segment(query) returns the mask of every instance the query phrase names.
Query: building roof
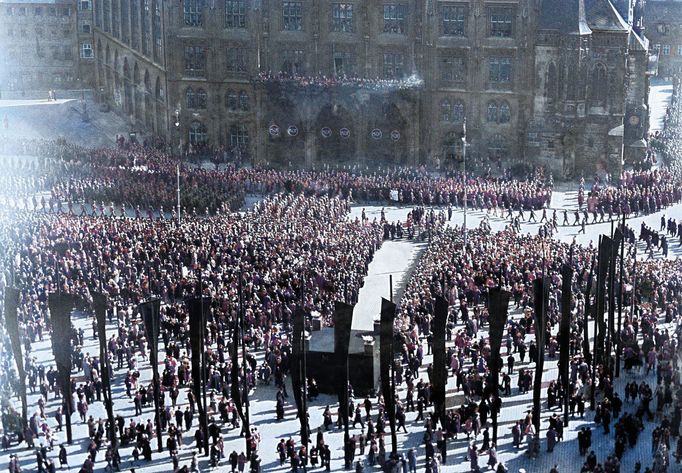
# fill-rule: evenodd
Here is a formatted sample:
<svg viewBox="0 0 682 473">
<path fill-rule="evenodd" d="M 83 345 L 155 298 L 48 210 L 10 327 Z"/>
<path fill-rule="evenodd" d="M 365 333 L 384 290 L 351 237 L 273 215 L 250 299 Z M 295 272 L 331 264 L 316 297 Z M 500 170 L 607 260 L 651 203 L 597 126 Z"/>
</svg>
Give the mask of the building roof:
<svg viewBox="0 0 682 473">
<path fill-rule="evenodd" d="M 0 4 L 24 5 L 40 5 L 57 4 L 70 5 L 74 3 L 70 0 L 0 0 Z"/>
<path fill-rule="evenodd" d="M 546 30 L 555 30 L 563 34 L 580 35 L 587 35 L 592 32 L 586 20 L 584 0 L 543 0 L 541 10 L 539 25 L 539 29 Z"/>
<path fill-rule="evenodd" d="M 628 32 L 629 26 L 623 18 L 610 0 L 585 0 L 587 15 L 588 26 L 593 30 L 619 32 Z"/>
</svg>

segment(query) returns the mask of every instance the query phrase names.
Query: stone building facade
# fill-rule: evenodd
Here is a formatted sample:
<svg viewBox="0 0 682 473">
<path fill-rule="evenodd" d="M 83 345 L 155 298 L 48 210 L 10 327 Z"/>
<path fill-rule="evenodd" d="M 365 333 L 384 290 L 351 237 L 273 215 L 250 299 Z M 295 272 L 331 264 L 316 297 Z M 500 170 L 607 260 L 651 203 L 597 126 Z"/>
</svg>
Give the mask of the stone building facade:
<svg viewBox="0 0 682 473">
<path fill-rule="evenodd" d="M 647 45 L 639 29 L 638 10 L 630 3 L 623 7 L 606 0 L 484 0 L 453 1 L 429 0 L 204 0 L 95 0 L 95 50 L 98 85 L 105 99 L 130 118 L 131 127 L 157 133 L 176 149 L 208 146 L 240 151 L 255 163 L 314 166 L 343 163 L 460 166 L 466 120 L 467 167 L 519 163 L 547 165 L 556 177 L 606 170 L 618 173 L 623 157 L 638 158 L 646 127 L 647 79 Z M 641 114 L 637 125 L 623 125 L 630 110 Z"/>
<path fill-rule="evenodd" d="M 647 29 L 646 34 L 650 41 L 650 54 L 658 56 L 658 75 L 665 77 L 671 76 L 682 72 L 682 2 L 677 0 L 648 0 L 646 7 L 646 21 Z"/>
<path fill-rule="evenodd" d="M 92 2 L 72 0 L 0 0 L 0 90 L 14 94 L 32 90 L 87 88 L 94 82 L 94 57 L 92 43 Z"/>
</svg>

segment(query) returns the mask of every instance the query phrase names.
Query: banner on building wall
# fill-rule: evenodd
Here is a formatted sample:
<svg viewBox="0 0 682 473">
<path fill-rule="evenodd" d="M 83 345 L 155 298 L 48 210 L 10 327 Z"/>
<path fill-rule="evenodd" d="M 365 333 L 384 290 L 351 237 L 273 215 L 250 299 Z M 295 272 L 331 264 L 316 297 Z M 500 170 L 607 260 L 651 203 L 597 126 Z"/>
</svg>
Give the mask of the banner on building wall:
<svg viewBox="0 0 682 473">
<path fill-rule="evenodd" d="M 399 131 L 397 130 L 393 130 L 392 132 L 391 130 L 390 136 L 393 141 L 397 141 L 400 140 L 401 135 Z"/>
<path fill-rule="evenodd" d="M 299 131 L 298 127 L 294 125 L 290 125 L 287 130 L 288 135 L 294 137 L 298 135 Z"/>
<path fill-rule="evenodd" d="M 272 126 L 271 124 L 268 130 L 270 135 L 274 137 L 279 136 L 280 132 L 280 129 L 278 125 L 274 124 Z"/>
<path fill-rule="evenodd" d="M 324 127 L 321 129 L 321 133 L 322 137 L 327 138 L 331 137 L 332 135 L 332 131 L 330 127 Z"/>
<path fill-rule="evenodd" d="M 339 130 L 339 133 L 342 138 L 346 138 L 350 137 L 350 131 L 348 128 L 344 127 Z"/>
<path fill-rule="evenodd" d="M 383 134 L 381 130 L 377 128 L 376 128 L 371 131 L 371 137 L 376 140 L 380 140 L 382 138 Z"/>
</svg>

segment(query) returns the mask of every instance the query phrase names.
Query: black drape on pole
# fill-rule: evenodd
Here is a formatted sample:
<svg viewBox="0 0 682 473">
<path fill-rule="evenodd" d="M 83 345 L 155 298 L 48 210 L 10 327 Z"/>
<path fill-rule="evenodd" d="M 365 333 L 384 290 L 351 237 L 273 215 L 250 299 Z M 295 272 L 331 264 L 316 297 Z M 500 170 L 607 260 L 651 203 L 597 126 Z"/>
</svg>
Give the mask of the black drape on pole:
<svg viewBox="0 0 682 473">
<path fill-rule="evenodd" d="M 447 366 L 445 342 L 445 334 L 448 316 L 448 301 L 438 294 L 435 299 L 435 306 L 434 317 L 432 325 L 433 346 L 432 344 L 433 361 L 432 398 L 434 405 L 434 425 L 439 419 L 444 429 L 445 427 L 445 405 L 447 378 Z"/>
<path fill-rule="evenodd" d="M 572 299 L 572 283 L 574 270 L 570 264 L 564 264 L 561 271 L 562 281 L 561 316 L 559 338 L 560 355 L 559 366 L 559 372 L 564 394 L 564 425 L 568 425 L 569 406 L 568 401 L 570 397 L 569 378 L 569 355 Z"/>
<path fill-rule="evenodd" d="M 242 433 L 246 434 L 249 428 L 246 424 L 246 420 L 243 410 L 243 404 L 240 386 L 239 367 L 239 350 L 241 342 L 241 325 L 239 321 L 242 315 L 238 314 L 238 318 L 234 321 L 234 325 L 232 333 L 233 337 L 231 347 L 231 351 L 230 355 L 231 359 L 231 396 L 236 408 L 242 424 Z"/>
<path fill-rule="evenodd" d="M 303 358 L 305 355 L 305 312 L 302 307 L 298 306 L 294 315 L 293 323 L 292 344 L 292 350 L 290 368 L 290 372 L 294 397 L 296 403 L 298 416 L 301 428 L 301 444 L 307 448 L 309 440 L 309 431 L 307 410 L 305 406 L 305 396 L 303 387 L 303 383 L 307 382 L 303 369 Z"/>
<path fill-rule="evenodd" d="M 113 413 L 110 372 L 110 362 L 108 354 L 106 327 L 107 296 L 102 293 L 97 292 L 93 292 L 92 297 L 97 326 L 97 333 L 99 341 L 100 365 L 100 374 L 102 382 L 104 403 L 109 424 L 108 432 L 113 451 L 116 453 L 118 444 L 116 434 L 117 429 Z M 113 455 L 114 466 L 117 467 L 118 461 L 118 455 Z"/>
<path fill-rule="evenodd" d="M 585 361 L 589 366 L 591 364 L 592 356 L 590 352 L 589 337 L 589 328 L 588 324 L 592 306 L 591 299 L 591 295 L 593 283 L 593 279 L 596 256 L 594 254 L 593 256 L 590 269 L 588 276 L 587 285 L 585 293 L 584 307 L 583 336 L 582 344 Z"/>
<path fill-rule="evenodd" d="M 503 333 L 507 322 L 509 301 L 511 294 L 509 291 L 503 290 L 500 287 L 490 288 L 488 295 L 489 329 L 490 346 L 491 348 L 489 365 L 491 381 L 490 390 L 495 397 L 499 397 L 499 361 Z M 493 442 L 497 443 L 497 412 L 492 412 L 491 415 L 493 431 Z"/>
<path fill-rule="evenodd" d="M 623 234 L 621 229 L 617 228 L 614 233 L 614 237 L 611 243 L 611 252 L 609 264 L 608 279 L 608 340 L 605 359 L 609 368 L 613 368 L 612 359 L 612 354 L 614 345 L 615 331 L 616 287 L 615 282 L 615 277 L 616 267 L 618 263 L 618 253 L 621 242 L 623 238 Z"/>
<path fill-rule="evenodd" d="M 204 375 L 206 371 L 206 364 L 204 360 L 205 346 L 205 340 L 204 331 L 207 322 L 212 300 L 210 297 L 198 297 L 190 299 L 186 302 L 189 312 L 190 341 L 192 353 L 191 363 L 192 375 L 192 388 L 197 404 L 200 428 L 203 432 L 204 455 L 209 456 L 209 450 L 208 419 L 206 412 L 205 399 L 204 393 L 206 389 L 204 379 Z"/>
<path fill-rule="evenodd" d="M 619 259 L 620 263 L 619 273 L 618 296 L 618 308 L 617 331 L 616 363 L 615 377 L 619 377 L 620 371 L 622 348 L 622 316 L 624 300 L 624 289 L 623 285 L 624 273 L 624 252 L 625 236 L 623 234 L 620 240 L 620 255 Z M 622 226 L 623 230 L 625 229 L 626 219 L 625 214 L 623 214 Z"/>
<path fill-rule="evenodd" d="M 612 241 L 610 237 L 602 235 L 600 241 L 598 259 L 597 291 L 596 298 L 596 312 L 595 316 L 596 322 L 595 343 L 594 352 L 595 364 L 605 363 L 605 339 L 607 328 L 604 315 L 605 315 L 606 298 L 605 295 L 609 264 L 611 258 L 612 250 L 611 252 Z"/>
<path fill-rule="evenodd" d="M 334 323 L 334 350 L 336 361 L 336 372 L 338 373 L 336 387 L 342 418 L 344 425 L 344 455 L 346 466 L 350 467 L 349 436 L 349 407 L 348 384 L 348 359 L 349 347 L 354 306 L 342 302 L 336 301 L 333 317 Z"/>
<path fill-rule="evenodd" d="M 20 290 L 8 286 L 5 290 L 4 310 L 5 318 L 5 323 L 8 333 L 14 358 L 17 366 L 19 396 L 22 404 L 22 428 L 26 429 L 28 420 L 27 413 L 28 412 L 26 390 L 26 377 L 22 352 L 22 345 L 18 325 L 18 307 L 20 299 Z"/>
<path fill-rule="evenodd" d="M 59 385 L 63 397 L 64 409 L 64 416 L 66 420 L 67 441 L 70 445 L 73 441 L 71 423 L 71 418 L 74 408 L 71 385 L 72 355 L 71 341 L 72 337 L 71 318 L 71 313 L 78 299 L 75 295 L 63 293 L 50 293 L 48 301 L 53 331 L 52 336 L 52 346 L 57 368 Z"/>
<path fill-rule="evenodd" d="M 549 284 L 547 278 L 539 278 L 534 280 L 534 313 L 535 331 L 537 350 L 537 358 L 534 381 L 533 396 L 533 405 L 532 414 L 536 437 L 535 445 L 539 447 L 540 423 L 541 391 L 545 349 L 546 317 L 546 307 L 548 296 Z"/>
<path fill-rule="evenodd" d="M 381 390 L 383 394 L 386 409 L 389 419 L 389 424 L 391 431 L 392 453 L 397 453 L 396 419 L 395 412 L 395 387 L 392 382 L 391 369 L 394 362 L 393 356 L 394 326 L 396 307 L 394 303 L 382 298 L 381 314 L 380 319 L 380 368 Z"/>
<path fill-rule="evenodd" d="M 139 311 L 142 316 L 145 332 L 145 336 L 148 342 L 150 351 L 150 363 L 152 368 L 154 399 L 158 447 L 159 452 L 163 451 L 160 405 L 160 383 L 158 369 L 158 340 L 160 328 L 160 299 L 154 299 L 140 304 L 139 305 Z"/>
</svg>

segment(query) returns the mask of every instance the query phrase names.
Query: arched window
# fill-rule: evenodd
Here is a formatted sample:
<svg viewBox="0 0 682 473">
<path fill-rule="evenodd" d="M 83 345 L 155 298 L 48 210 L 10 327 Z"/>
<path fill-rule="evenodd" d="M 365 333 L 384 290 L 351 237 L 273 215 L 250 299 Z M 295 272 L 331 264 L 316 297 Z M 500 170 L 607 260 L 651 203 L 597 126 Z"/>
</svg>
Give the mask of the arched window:
<svg viewBox="0 0 682 473">
<path fill-rule="evenodd" d="M 486 116 L 487 122 L 492 123 L 497 123 L 498 119 L 498 107 L 496 102 L 492 101 L 488 103 Z"/>
<path fill-rule="evenodd" d="M 239 109 L 243 111 L 249 111 L 250 109 L 250 99 L 248 95 L 245 91 L 240 91 L 239 96 Z"/>
<path fill-rule="evenodd" d="M 457 164 L 461 162 L 463 158 L 463 145 L 462 140 L 460 135 L 456 133 L 450 133 L 445 139 L 442 144 L 443 156 L 445 162 L 449 162 Z"/>
<path fill-rule="evenodd" d="M 558 100 L 558 83 L 557 72 L 555 64 L 553 62 L 549 64 L 547 72 L 545 88 L 545 93 L 547 104 L 551 105 L 556 103 Z"/>
<path fill-rule="evenodd" d="M 193 121 L 190 125 L 189 132 L 189 143 L 195 146 L 200 145 L 205 145 L 208 141 L 207 129 L 201 122 L 197 121 Z"/>
<path fill-rule="evenodd" d="M 498 110 L 498 123 L 509 123 L 511 119 L 511 113 L 509 104 L 505 101 L 500 103 Z"/>
<path fill-rule="evenodd" d="M 199 89 L 196 91 L 195 104 L 195 108 L 200 109 L 206 109 L 207 107 L 207 94 L 204 89 Z"/>
<path fill-rule="evenodd" d="M 184 0 L 184 24 L 188 26 L 203 26 L 203 18 L 204 0 Z"/>
<path fill-rule="evenodd" d="M 248 148 L 249 142 L 249 132 L 247 127 L 243 124 L 236 124 L 231 126 L 229 134 L 229 141 L 231 147 L 237 147 L 241 149 L 245 149 Z"/>
<path fill-rule="evenodd" d="M 608 93 L 608 87 L 606 67 L 600 63 L 595 66 L 591 74 L 590 91 L 591 91 L 590 98 L 590 105 L 593 107 L 605 107 Z"/>
<path fill-rule="evenodd" d="M 460 100 L 453 101 L 452 110 L 452 121 L 456 123 L 460 123 L 464 121 L 465 115 L 465 107 L 464 102 Z"/>
<path fill-rule="evenodd" d="M 187 87 L 185 94 L 186 102 L 186 106 L 188 109 L 192 109 L 196 108 L 196 95 L 194 91 L 191 87 Z"/>
<path fill-rule="evenodd" d="M 440 105 L 441 115 L 441 120 L 445 122 L 451 122 L 452 120 L 452 105 L 449 100 L 445 99 L 443 100 L 442 100 Z"/>
<path fill-rule="evenodd" d="M 228 110 L 233 111 L 237 109 L 238 98 L 236 93 L 233 89 L 228 89 L 225 100 L 226 100 L 226 106 Z"/>
</svg>

